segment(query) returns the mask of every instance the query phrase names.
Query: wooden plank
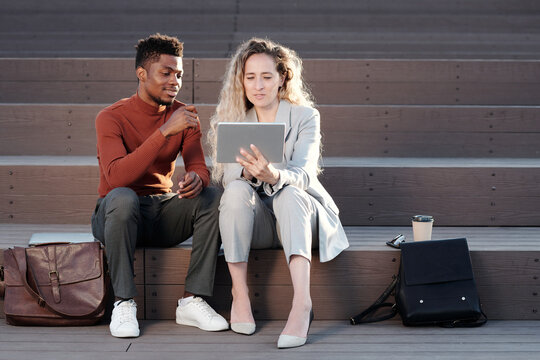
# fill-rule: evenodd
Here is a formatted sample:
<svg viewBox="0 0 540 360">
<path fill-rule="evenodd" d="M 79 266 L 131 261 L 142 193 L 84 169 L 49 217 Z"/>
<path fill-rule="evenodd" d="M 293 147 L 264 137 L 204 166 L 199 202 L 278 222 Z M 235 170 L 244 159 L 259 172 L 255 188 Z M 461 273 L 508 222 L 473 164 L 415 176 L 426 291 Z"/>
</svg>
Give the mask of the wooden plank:
<svg viewBox="0 0 540 360">
<path fill-rule="evenodd" d="M 535 184 L 540 182 L 540 168 L 526 168 L 517 170 L 508 168 L 485 168 L 447 167 L 443 168 L 423 167 L 419 168 L 407 167 L 404 162 L 403 166 L 377 168 L 373 167 L 335 167 L 329 166 L 325 168 L 320 178 L 323 185 L 335 196 L 345 196 L 353 194 L 372 198 L 381 196 L 396 197 L 406 197 L 437 196 L 466 197 L 475 195 L 479 197 L 489 197 L 495 199 L 502 197 L 540 197 L 540 191 Z M 339 182 L 344 186 L 335 186 Z"/>
<path fill-rule="evenodd" d="M 509 28 L 517 22 L 522 26 L 535 32 L 538 26 L 534 22 L 535 17 L 531 15 L 528 17 L 508 14 L 493 15 L 489 16 L 462 14 L 458 16 L 451 16 L 447 14 L 419 14 L 414 12 L 407 15 L 390 13 L 384 14 L 359 13 L 355 12 L 335 14 L 331 13 L 311 13 L 293 14 L 283 13 L 238 14 L 238 30 L 244 32 L 256 30 L 262 32 L 285 28 L 291 31 L 314 31 L 323 27 L 333 31 L 352 32 L 379 32 L 383 31 L 392 32 L 406 31 L 411 32 L 435 32 L 454 31 L 458 29 L 466 29 L 470 32 L 494 32 Z"/>
<path fill-rule="evenodd" d="M 369 164 L 348 166 L 333 166 L 331 161 L 323 173 L 321 180 L 340 208 L 342 221 L 346 225 L 405 225 L 413 213 L 429 213 L 437 217 L 440 225 L 459 226 L 487 225 L 492 226 L 534 226 L 538 224 L 538 211 L 537 202 L 540 194 L 536 185 L 540 179 L 540 167 L 513 168 L 481 167 L 477 168 L 446 164 L 442 167 L 428 165 L 429 161 L 419 161 L 419 168 L 404 159 L 393 164 L 391 159 L 382 167 L 373 167 Z M 96 166 L 54 166 L 3 166 L 6 175 L 0 177 L 0 184 L 5 189 L 3 193 L 5 207 L 0 210 L 1 218 L 10 223 L 88 223 L 97 198 L 98 171 Z M 35 178 L 40 178 L 40 187 L 35 186 Z M 182 173 L 182 167 L 178 167 L 177 172 Z M 50 196 L 54 196 L 56 201 L 51 201 Z"/>
<path fill-rule="evenodd" d="M 365 86 L 370 84 L 383 83 L 397 84 L 402 83 L 436 83 L 443 82 L 452 84 L 483 83 L 537 83 L 540 77 L 540 61 L 463 60 L 402 60 L 372 59 L 308 59 L 304 62 L 305 80 L 310 83 L 360 83 Z M 195 84 L 207 82 L 215 82 L 223 77 L 228 59 L 198 59 L 194 60 L 194 74 Z"/>
<path fill-rule="evenodd" d="M 305 62 L 305 77 L 311 88 L 318 103 L 323 104 L 444 104 L 501 105 L 506 104 L 535 105 L 535 99 L 530 94 L 537 90 L 540 76 L 540 62 L 500 62 L 429 60 L 424 61 L 390 60 L 311 60 Z M 219 80 L 223 77 L 226 59 L 195 59 L 194 64 L 194 101 L 202 103 L 216 103 L 221 84 Z"/>
<path fill-rule="evenodd" d="M 528 105 L 537 105 L 531 93 L 540 90 L 538 83 L 500 83 L 495 85 L 481 82 L 442 82 L 438 83 L 422 82 L 376 82 L 370 80 L 361 82 L 337 82 L 333 81 L 323 82 L 307 81 L 317 103 L 322 104 L 349 105 L 384 105 L 388 104 L 395 105 Z M 219 93 L 221 86 L 221 82 L 199 82 L 195 79 L 194 92 L 194 103 L 217 103 Z"/>
<path fill-rule="evenodd" d="M 166 0 L 156 0 L 151 6 L 145 3 L 133 3 L 130 8 L 130 12 L 140 13 L 153 12 L 157 13 L 162 11 L 162 9 L 166 8 L 175 13 L 180 12 L 187 14 L 193 13 L 199 11 L 213 11 L 218 14 L 224 11 L 231 11 L 235 3 L 233 0 L 201 0 L 187 8 L 181 4 L 172 4 Z M 41 12 L 48 12 L 52 9 L 62 8 L 63 12 L 59 15 L 66 15 L 72 13 L 84 13 L 98 9 L 102 11 L 120 12 L 125 9 L 124 3 L 112 2 L 104 0 L 97 0 L 92 4 L 75 2 L 65 3 L 61 0 L 52 0 L 45 4 L 35 0 L 28 0 L 28 6 L 31 6 L 32 11 L 38 14 Z M 6 4 L 5 13 L 25 14 L 29 12 L 27 7 L 17 4 Z M 123 12 L 118 16 L 124 16 Z"/>
<path fill-rule="evenodd" d="M 26 102 L 35 103 L 51 102 L 62 103 L 113 103 L 122 98 L 131 96 L 136 90 L 137 84 L 134 70 L 133 59 L 0 59 L 0 65 L 5 67 L 9 70 L 0 79 L 0 102 L 20 102 L 22 98 Z M 185 74 L 183 86 L 179 94 L 179 99 L 184 99 L 188 102 L 192 102 L 192 63 L 193 59 L 186 59 L 184 63 L 185 67 Z"/>
<path fill-rule="evenodd" d="M 473 252 L 493 252 L 492 255 L 500 251 L 513 253 L 518 257 L 527 255 L 519 252 L 528 252 L 531 257 L 540 250 L 540 245 L 538 238 L 539 227 L 441 227 L 436 222 L 433 228 L 433 239 L 444 239 L 465 237 L 468 239 L 469 249 Z M 345 251 L 357 251 L 360 255 L 362 251 L 383 251 L 397 253 L 396 249 L 386 246 L 385 242 L 401 232 L 409 241 L 413 237 L 411 223 L 406 226 L 348 226 L 344 228 L 351 246 Z M 12 246 L 23 246 L 27 244 L 29 239 L 34 232 L 91 232 L 91 225 L 57 224 L 14 224 L 0 223 L 0 248 L 6 248 Z M 192 244 L 189 240 L 172 250 L 177 255 L 181 253 L 176 249 L 189 249 Z M 505 263 L 495 258 L 495 262 Z M 146 263 L 146 267 L 150 268 L 150 263 Z M 152 248 L 145 249 L 151 252 Z M 218 270 L 221 263 L 219 259 Z M 333 261 L 327 264 L 335 264 Z M 372 278 L 377 274 L 371 274 Z M 177 258 L 180 263 L 182 260 Z"/>
<path fill-rule="evenodd" d="M 411 198 L 407 196 L 393 197 L 376 196 L 371 197 L 345 196 L 334 196 L 333 198 L 340 210 L 340 219 L 344 225 L 391 226 L 399 226 L 408 225 L 412 215 L 427 213 L 433 215 L 441 226 L 538 226 L 537 198 L 522 197 L 518 198 L 500 198 L 496 200 L 486 197 L 481 197 L 473 194 L 468 197 L 419 197 Z"/>
<path fill-rule="evenodd" d="M 534 106 L 509 107 L 503 106 L 464 106 L 460 105 L 444 106 L 439 105 L 429 106 L 342 105 L 321 105 L 317 107 L 321 115 L 321 131 L 328 136 L 332 136 L 334 131 L 353 132 L 357 133 L 362 132 L 437 133 L 458 133 L 462 132 L 479 133 L 501 133 L 540 132 L 540 126 L 538 119 L 540 115 L 540 107 Z"/>
<path fill-rule="evenodd" d="M 324 156 L 444 156 L 473 157 L 478 156 L 537 157 L 540 152 L 539 144 L 540 128 L 540 107 L 424 106 L 325 106 L 320 106 Z M 0 123 L 4 130 L 0 136 L 0 153 L 6 155 L 96 155 L 96 146 L 94 122 L 96 114 L 106 105 L 56 104 L 27 104 L 24 108 L 19 105 L 3 104 L 0 108 Z M 209 130 L 209 120 L 215 108 L 213 105 L 198 105 L 203 135 Z M 209 152 L 207 144 L 203 141 L 205 152 Z M 45 135 L 48 141 L 41 141 Z"/>
<path fill-rule="evenodd" d="M 311 285 L 311 295 L 314 306 L 314 310 L 319 320 L 338 319 L 346 320 L 367 308 L 384 291 L 386 284 L 375 286 L 366 285 L 358 286 L 335 286 L 331 285 L 319 286 Z M 479 285 L 479 291 L 487 316 L 491 319 L 505 320 L 510 319 L 540 319 L 540 315 L 532 310 L 537 308 L 538 298 L 531 295 L 531 289 L 518 286 L 496 286 L 485 288 Z M 252 285 L 250 290 L 253 313 L 256 319 L 286 320 L 289 314 L 292 298 L 292 287 L 284 285 Z M 183 285 L 147 285 L 147 308 L 151 309 L 149 315 L 147 311 L 147 319 L 173 319 L 177 300 L 183 292 Z M 215 309 L 225 317 L 229 316 L 231 298 L 229 286 L 216 286 L 214 290 L 214 296 L 207 300 Z"/>
<path fill-rule="evenodd" d="M 107 323 L 92 327 L 57 328 L 45 327 L 17 327 L 1 324 L 0 331 L 4 336 L 0 341 L 0 348 L 10 343 L 9 350 L 3 350 L 0 356 L 4 359 L 30 359 L 39 356 L 44 359 L 66 360 L 75 358 L 84 360 L 105 357 L 115 360 L 125 358 L 128 351 L 130 359 L 143 360 L 150 356 L 166 360 L 177 359 L 179 352 L 195 359 L 208 359 L 233 358 L 241 360 L 257 358 L 262 359 L 272 359 L 284 356 L 284 351 L 276 349 L 276 340 L 286 322 L 281 321 L 258 321 L 257 333 L 250 337 L 240 336 L 231 331 L 219 332 L 204 332 L 194 327 L 180 326 L 173 321 L 141 321 L 142 336 L 135 339 L 119 340 L 110 336 Z M 357 359 L 362 350 L 362 358 L 371 359 L 383 358 L 391 360 L 406 359 L 404 360 L 436 358 L 444 360 L 460 358 L 473 358 L 478 360 L 531 359 L 536 356 L 539 346 L 537 340 L 540 329 L 536 321 L 492 321 L 486 326 L 473 329 L 442 329 L 438 327 L 405 327 L 397 320 L 359 326 L 351 326 L 344 320 L 325 321 L 316 319 L 312 324 L 307 346 L 286 352 L 285 359 L 310 359 L 314 357 L 348 359 Z M 112 345 L 124 344 L 124 349 L 110 351 Z M 84 346 L 77 352 L 76 345 L 84 342 L 95 347 Z M 32 347 L 24 347 L 28 343 L 34 343 Z M 386 338 L 394 339 L 390 345 Z M 61 350 L 61 344 L 69 344 Z M 47 342 L 52 344 L 49 349 Z"/>
<path fill-rule="evenodd" d="M 9 223 L 42 223 L 79 224 L 88 224 L 97 199 L 97 195 L 57 195 L 53 197 L 46 195 L 20 196 L 19 195 L 6 195 L 3 203 L 8 205 L 0 210 L 0 218 L 2 222 Z"/>
<path fill-rule="evenodd" d="M 351 0 L 343 0 L 330 4 L 323 1 L 316 1 L 317 6 L 314 10 L 313 2 L 305 1 L 298 1 L 293 8 L 287 0 L 277 0 L 270 4 L 254 2 L 247 0 L 240 0 L 237 11 L 247 14 L 256 13 L 307 13 L 315 11 L 323 13 L 329 12 L 344 13 L 358 11 L 365 12 L 370 11 L 375 13 L 386 12 L 399 13 L 405 15 L 414 10 L 419 13 L 435 13 L 458 14 L 463 13 L 497 14 L 503 11 L 512 13 L 523 14 L 538 10 L 538 5 L 534 2 L 520 0 L 510 2 L 503 0 L 492 0 L 480 2 L 458 2 L 453 4 L 434 2 L 427 0 L 409 0 L 407 4 L 388 2 L 358 2 Z M 164 0 L 156 0 L 152 7 L 144 3 L 134 3 L 131 9 L 135 12 L 152 11 L 156 12 L 167 6 L 176 11 L 183 10 L 187 13 L 204 10 L 210 12 L 213 8 L 216 13 L 223 11 L 230 11 L 234 6 L 236 2 L 231 0 L 224 1 L 210 0 L 199 1 L 188 9 L 178 4 L 172 4 Z M 58 8 L 65 4 L 63 10 L 67 13 L 83 13 L 97 8 L 110 11 L 119 11 L 124 9 L 121 4 L 104 0 L 96 0 L 94 4 L 80 3 L 72 3 L 64 4 L 62 0 L 52 0 L 45 4 L 36 0 L 27 0 L 34 11 L 45 11 Z M 28 13 L 28 8 L 18 3 L 7 3 L 5 9 L 7 13 Z"/>
<path fill-rule="evenodd" d="M 318 286 L 339 285 L 344 286 L 353 285 L 360 286 L 367 285 L 371 286 L 383 284 L 391 281 L 393 275 L 397 275 L 399 264 L 399 252 L 385 249 L 364 251 L 350 249 L 344 252 L 333 261 L 324 263 L 319 262 L 318 252 L 314 250 L 311 271 L 311 285 Z M 484 251 L 471 251 L 471 257 L 475 273 L 475 277 L 479 285 L 508 286 L 516 284 L 533 288 L 538 285 L 538 281 L 533 276 L 540 268 L 540 264 L 537 260 L 540 256 L 540 252 L 519 251 L 519 246 L 513 251 L 491 251 L 489 245 L 485 245 Z M 179 248 L 157 249 L 146 248 L 146 258 L 145 283 L 149 285 L 169 285 L 184 284 L 191 252 L 190 248 Z M 255 250 L 250 253 L 247 280 L 249 285 L 282 285 L 291 286 L 290 274 L 282 250 L 265 249 L 267 250 Z M 226 264 L 223 257 L 219 257 L 217 266 L 215 283 L 220 286 L 232 284 L 230 278 Z M 438 232 L 436 227 L 434 235 Z M 486 241 L 491 241 L 487 236 Z"/>
<path fill-rule="evenodd" d="M 502 0 L 494 0 L 479 2 L 472 2 L 466 1 L 453 3 L 453 4 L 434 2 L 427 0 L 409 0 L 406 4 L 401 2 L 395 3 L 390 1 L 372 2 L 359 2 L 351 0 L 347 1 L 343 0 L 330 3 L 323 1 L 318 1 L 316 9 L 314 9 L 313 2 L 307 1 L 298 1 L 294 7 L 290 7 L 288 0 L 277 0 L 271 3 L 259 3 L 246 0 L 240 0 L 240 11 L 245 14 L 262 13 L 280 14 L 287 13 L 291 14 L 304 13 L 339 13 L 368 12 L 376 14 L 383 13 L 390 13 L 401 14 L 406 17 L 411 12 L 416 14 L 421 13 L 425 14 L 429 13 L 450 14 L 456 15 L 464 12 L 470 14 L 496 14 L 503 10 L 513 13 L 520 13 L 525 14 L 529 11 L 538 11 L 538 4 L 524 1 L 509 2 Z"/>
<path fill-rule="evenodd" d="M 99 170 L 98 166 L 86 166 L 11 166 L 7 172 L 8 176 L 0 176 L 0 184 L 3 189 L 10 189 L 7 193 L 14 196 L 21 195 L 41 195 L 45 194 L 49 196 L 92 195 L 97 201 L 97 188 L 99 181 Z M 39 179 L 40 184 L 39 189 L 35 186 L 36 179 Z"/>
<path fill-rule="evenodd" d="M 136 82 L 135 66 L 135 62 L 134 58 L 96 58 L 98 59 L 86 58 L 81 59 L 73 58 L 40 58 L 36 59 L 16 58 L 4 58 L 0 60 L 0 65 L 7 70 L 0 77 L 1 82 L 11 81 L 26 82 L 95 82 L 99 81 L 109 83 Z M 183 60 L 184 70 L 183 80 L 190 83 L 193 78 L 193 59 L 187 58 Z"/>
<path fill-rule="evenodd" d="M 420 131 L 416 133 L 404 132 L 348 132 L 338 129 L 323 133 L 323 150 L 325 156 L 352 156 L 375 157 L 391 156 L 398 157 L 459 157 L 463 158 L 480 156 L 492 157 L 537 158 L 540 153 L 540 133 L 513 133 L 509 134 L 501 133 L 494 134 L 465 132 L 464 133 L 456 132 L 424 133 Z M 326 127 L 333 127 L 329 123 Z"/>
<path fill-rule="evenodd" d="M 6 17 L 0 25 L 0 32 L 8 32 L 18 29 L 35 32 L 68 32 L 72 31 L 92 33 L 99 29 L 103 32 L 112 33 L 117 32 L 141 33 L 150 34 L 155 33 L 157 29 L 163 34 L 177 35 L 180 24 L 190 23 L 190 31 L 205 31 L 209 29 L 221 32 L 232 32 L 234 24 L 235 14 L 197 13 L 186 12 L 184 7 L 181 11 L 173 12 L 165 8 L 160 12 L 148 12 L 132 13 L 128 16 L 118 16 L 116 12 L 97 12 L 75 13 L 68 16 L 62 16 L 62 12 L 49 11 L 44 13 L 27 13 L 23 16 Z M 132 46 L 136 44 L 135 40 Z"/>
<path fill-rule="evenodd" d="M 374 33 L 370 32 L 366 35 L 354 33 L 356 37 L 351 39 L 349 33 L 330 32 L 326 29 L 323 35 L 320 31 L 287 33 L 279 32 L 267 32 L 258 34 L 253 32 L 237 33 L 233 36 L 227 33 L 205 32 L 183 32 L 177 35 L 187 44 L 184 53 L 185 57 L 200 58 L 222 58 L 230 56 L 232 51 L 244 40 L 256 35 L 271 38 L 296 50 L 303 59 L 334 59 L 338 56 L 342 59 L 376 59 L 380 58 L 401 59 L 453 59 L 538 60 L 540 48 L 536 34 L 519 34 L 465 33 L 439 34 L 435 37 L 429 33 Z M 50 57 L 80 57 L 84 58 L 129 57 L 133 55 L 133 46 L 135 39 L 147 37 L 150 32 L 116 33 L 75 33 L 71 32 L 57 33 L 44 32 L 39 34 L 31 33 L 8 33 L 0 34 L 0 56 L 14 58 L 27 57 L 37 58 Z"/>
<path fill-rule="evenodd" d="M 111 104 L 123 98 L 129 97 L 135 93 L 137 89 L 137 85 L 136 81 L 117 82 L 102 82 L 98 81 L 88 82 L 84 81 L 64 82 L 60 81 L 38 82 L 26 82 L 2 81 L 0 84 L 0 101 L 7 103 L 17 103 L 23 101 L 27 103 L 104 103 Z M 192 84 L 185 82 L 178 95 L 178 99 L 183 101 L 192 102 Z"/>
<path fill-rule="evenodd" d="M 24 106 L 7 104 L 2 104 L 0 108 L 0 124 L 3 130 L 0 136 L 0 153 L 6 155 L 96 155 L 95 116 L 105 106 L 89 105 L 33 105 L 25 104 Z"/>
</svg>

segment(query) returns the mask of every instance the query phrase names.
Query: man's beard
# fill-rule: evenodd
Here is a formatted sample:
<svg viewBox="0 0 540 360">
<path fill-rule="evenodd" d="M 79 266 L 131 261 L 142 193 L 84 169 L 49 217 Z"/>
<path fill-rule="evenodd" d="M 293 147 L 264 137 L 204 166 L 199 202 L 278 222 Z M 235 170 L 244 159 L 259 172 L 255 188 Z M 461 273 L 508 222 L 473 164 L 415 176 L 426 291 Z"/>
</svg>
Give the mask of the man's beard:
<svg viewBox="0 0 540 360">
<path fill-rule="evenodd" d="M 175 98 L 172 99 L 168 102 L 158 97 L 155 97 L 150 95 L 151 99 L 156 103 L 159 105 L 169 106 L 173 104 Z"/>
</svg>

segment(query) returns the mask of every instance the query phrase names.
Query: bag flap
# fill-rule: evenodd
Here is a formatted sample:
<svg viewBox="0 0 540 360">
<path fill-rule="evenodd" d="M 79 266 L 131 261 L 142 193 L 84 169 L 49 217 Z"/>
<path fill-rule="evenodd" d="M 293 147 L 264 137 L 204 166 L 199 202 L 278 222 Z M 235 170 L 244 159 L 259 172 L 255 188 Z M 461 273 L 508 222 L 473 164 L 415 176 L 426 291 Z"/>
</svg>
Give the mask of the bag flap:
<svg viewBox="0 0 540 360">
<path fill-rule="evenodd" d="M 56 268 L 59 284 L 63 285 L 85 281 L 100 277 L 102 273 L 102 268 L 100 252 L 100 243 L 94 243 L 62 244 L 27 248 L 26 251 L 28 266 L 32 268 L 33 273 L 39 286 L 49 285 L 51 282 L 49 273 L 53 266 Z M 52 260 L 50 251 L 54 251 L 55 264 L 49 264 Z"/>
<path fill-rule="evenodd" d="M 407 285 L 419 285 L 473 279 L 473 273 L 466 238 L 458 238 L 460 239 L 436 240 L 431 240 L 401 244 L 401 276 Z"/>
</svg>

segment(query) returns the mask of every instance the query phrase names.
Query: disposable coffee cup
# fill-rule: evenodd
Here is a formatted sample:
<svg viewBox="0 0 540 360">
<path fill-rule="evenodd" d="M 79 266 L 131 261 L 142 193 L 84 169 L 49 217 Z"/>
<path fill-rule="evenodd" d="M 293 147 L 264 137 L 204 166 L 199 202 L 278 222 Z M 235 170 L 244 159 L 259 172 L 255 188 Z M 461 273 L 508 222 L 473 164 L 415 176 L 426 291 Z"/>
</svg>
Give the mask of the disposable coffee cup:
<svg viewBox="0 0 540 360">
<path fill-rule="evenodd" d="M 416 215 L 412 217 L 413 237 L 413 241 L 420 241 L 431 240 L 432 230 L 434 220 L 432 216 L 426 215 Z"/>
</svg>

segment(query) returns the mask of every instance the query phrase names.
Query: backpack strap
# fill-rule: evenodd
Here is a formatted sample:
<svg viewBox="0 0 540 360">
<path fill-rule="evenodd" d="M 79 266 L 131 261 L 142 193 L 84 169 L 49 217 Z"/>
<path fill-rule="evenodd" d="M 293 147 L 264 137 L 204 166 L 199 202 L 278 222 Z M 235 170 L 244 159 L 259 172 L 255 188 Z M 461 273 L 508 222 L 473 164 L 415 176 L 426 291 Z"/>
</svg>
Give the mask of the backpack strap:
<svg viewBox="0 0 540 360">
<path fill-rule="evenodd" d="M 397 283 L 397 278 L 395 275 L 390 285 L 386 288 L 379 298 L 370 306 L 365 310 L 359 314 L 355 316 L 350 318 L 351 325 L 355 325 L 363 323 L 368 323 L 377 322 L 389 319 L 394 317 L 398 313 L 397 309 L 396 304 L 390 303 L 385 301 L 390 295 L 395 288 Z M 391 311 L 388 313 L 380 316 L 374 317 L 367 317 L 371 314 L 373 314 L 380 309 L 385 307 L 390 307 Z"/>
</svg>

